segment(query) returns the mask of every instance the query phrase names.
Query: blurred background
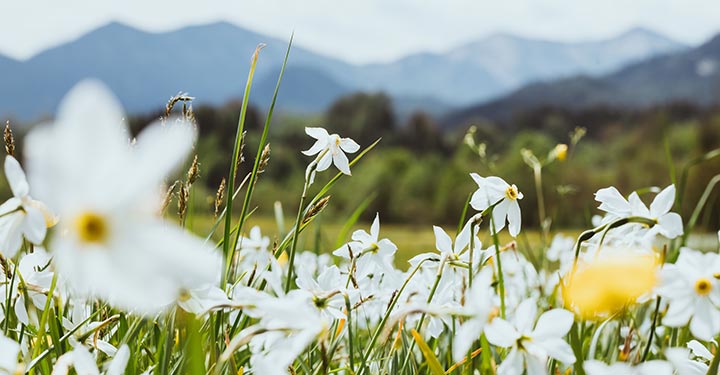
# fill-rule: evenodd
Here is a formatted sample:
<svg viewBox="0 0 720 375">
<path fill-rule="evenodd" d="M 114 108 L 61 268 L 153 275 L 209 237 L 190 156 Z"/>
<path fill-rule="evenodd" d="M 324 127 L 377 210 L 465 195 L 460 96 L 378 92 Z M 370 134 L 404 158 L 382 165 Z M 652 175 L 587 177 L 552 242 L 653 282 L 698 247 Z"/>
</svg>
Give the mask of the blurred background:
<svg viewBox="0 0 720 375">
<path fill-rule="evenodd" d="M 521 149 L 529 149 L 542 160 L 558 143 L 571 145 L 566 160 L 553 162 L 543 170 L 543 189 L 555 228 L 587 228 L 596 206 L 592 193 L 612 184 L 626 194 L 635 189 L 669 185 L 694 159 L 720 146 L 720 7 L 715 0 L 599 1 L 546 0 L 488 1 L 280 1 L 127 1 L 115 4 L 83 0 L 61 2 L 3 2 L 0 11 L 0 121 L 10 123 L 18 138 L 35 124 L 51 119 L 61 98 L 77 81 L 90 76 L 106 82 L 124 105 L 134 132 L 163 114 L 168 99 L 181 91 L 195 97 L 192 105 L 201 134 L 197 148 L 202 178 L 193 195 L 195 213 L 211 215 L 216 190 L 229 167 L 240 104 L 252 53 L 259 42 L 268 45 L 261 52 L 250 100 L 246 157 L 251 162 L 291 33 L 296 33 L 270 131 L 271 161 L 256 191 L 257 219 L 273 217 L 273 202 L 280 201 L 291 216 L 302 189 L 304 169 L 311 159 L 299 153 L 313 143 L 304 133 L 304 126 L 322 126 L 367 146 L 381 136 L 383 141 L 334 189 L 325 221 L 343 220 L 364 203 L 368 204 L 361 218 L 368 221 L 379 211 L 382 219 L 410 237 L 414 227 L 429 232 L 430 223 L 456 225 L 469 194 L 477 188 L 467 173 L 502 176 L 526 194 L 521 203 L 525 227 L 538 227 L 537 202 L 532 171 L 522 158 Z M 713 159 L 689 170 L 682 211 L 687 218 L 711 178 L 720 172 L 720 161 Z M 699 222 L 708 230 L 720 226 L 720 197 L 715 191 Z M 244 174 L 252 165 L 247 162 L 241 166 Z"/>
</svg>

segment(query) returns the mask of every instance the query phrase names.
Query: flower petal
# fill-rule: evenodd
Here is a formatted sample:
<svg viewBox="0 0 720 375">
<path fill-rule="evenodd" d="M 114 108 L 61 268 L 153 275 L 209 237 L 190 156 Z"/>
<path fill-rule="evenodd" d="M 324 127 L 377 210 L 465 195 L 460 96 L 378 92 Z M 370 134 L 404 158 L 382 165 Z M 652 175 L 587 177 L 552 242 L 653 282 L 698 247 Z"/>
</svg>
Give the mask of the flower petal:
<svg viewBox="0 0 720 375">
<path fill-rule="evenodd" d="M 29 195 L 29 186 L 25 174 L 17 160 L 11 156 L 6 156 L 4 167 L 6 177 L 14 196 L 20 198 Z"/>
<path fill-rule="evenodd" d="M 650 213 L 652 218 L 657 218 L 669 212 L 673 206 L 676 192 L 674 185 L 670 185 L 660 192 L 656 196 L 650 206 Z"/>
</svg>

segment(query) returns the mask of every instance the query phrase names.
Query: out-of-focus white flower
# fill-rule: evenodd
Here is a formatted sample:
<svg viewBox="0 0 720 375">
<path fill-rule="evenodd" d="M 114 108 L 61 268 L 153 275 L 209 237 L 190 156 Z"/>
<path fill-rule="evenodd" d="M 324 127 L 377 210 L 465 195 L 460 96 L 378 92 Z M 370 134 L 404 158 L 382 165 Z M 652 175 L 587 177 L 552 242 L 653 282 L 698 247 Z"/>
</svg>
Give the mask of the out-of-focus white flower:
<svg viewBox="0 0 720 375">
<path fill-rule="evenodd" d="M 669 304 L 668 309 L 662 320 L 663 324 L 670 327 L 681 327 L 690 322 L 690 332 L 698 339 L 709 341 L 720 332 L 720 310 L 716 307 L 720 305 L 720 284 L 715 276 L 720 270 L 720 257 L 715 253 L 703 253 L 687 248 L 682 248 L 675 264 L 666 264 L 661 271 L 661 284 L 657 289 L 658 294 L 667 300 Z"/>
<path fill-rule="evenodd" d="M 164 178 L 183 161 L 193 146 L 195 131 L 191 125 L 180 121 L 158 122 L 147 127 L 131 147 L 127 125 L 118 102 L 103 85 L 95 81 L 83 81 L 73 88 L 60 105 L 54 125 L 38 127 L 27 136 L 26 149 L 28 176 L 33 186 L 37 186 L 36 194 L 58 213 L 61 219 L 59 229 L 52 238 L 56 268 L 75 292 L 101 298 L 118 307 L 144 314 L 155 314 L 177 299 L 181 289 L 189 290 L 214 282 L 219 278 L 221 259 L 198 238 L 163 221 L 156 213 L 161 203 L 160 187 Z"/>
<path fill-rule="evenodd" d="M 324 128 L 316 127 L 306 127 L 305 130 L 307 134 L 316 140 L 312 147 L 302 153 L 309 156 L 318 155 L 316 171 L 322 171 L 327 170 L 332 163 L 343 173 L 347 175 L 351 175 L 348 158 L 344 153 L 354 153 L 358 151 L 360 147 L 356 142 L 349 138 L 342 138 L 337 134 L 330 135 Z M 310 183 L 312 183 L 314 176 L 314 171 L 309 178 Z"/>
<path fill-rule="evenodd" d="M 482 211 L 494 205 L 492 212 L 492 220 L 494 224 L 494 229 L 496 233 L 504 228 L 507 220 L 510 234 L 514 237 L 519 234 L 521 227 L 521 213 L 519 205 L 517 201 L 523 198 L 523 194 L 518 190 L 517 186 L 508 184 L 503 178 L 493 176 L 484 178 L 475 173 L 469 174 L 478 185 L 478 190 L 473 193 L 470 202 L 471 206 L 478 211 Z"/>
<path fill-rule="evenodd" d="M 178 300 L 178 305 L 186 311 L 195 314 L 202 314 L 208 311 L 215 306 L 229 305 L 231 302 L 226 293 L 221 289 L 214 285 L 208 284 L 206 286 L 192 290 L 186 291 L 182 293 Z"/>
<path fill-rule="evenodd" d="M 302 291 L 294 290 L 287 295 L 279 298 L 272 298 L 263 294 L 251 296 L 251 300 L 256 304 L 251 313 L 261 318 L 257 324 L 246 329 L 238 334 L 237 338 L 241 339 L 249 335 L 253 336 L 249 343 L 252 356 L 250 362 L 251 367 L 256 374 L 288 374 L 288 368 L 305 347 L 318 338 L 322 339 L 329 329 L 327 321 L 323 319 L 308 293 Z"/>
<path fill-rule="evenodd" d="M 351 258 L 355 259 L 358 277 L 364 277 L 370 274 L 377 273 L 384 273 L 393 267 L 393 263 L 394 255 L 397 250 L 397 246 L 387 238 L 380 239 L 379 236 L 380 227 L 379 216 L 377 213 L 369 232 L 362 230 L 357 230 L 352 235 L 352 241 L 341 247 L 333 252 L 334 255 L 350 260 Z"/>
<path fill-rule="evenodd" d="M 698 342 L 692 339 L 687 345 L 691 348 L 691 344 L 695 343 L 703 349 L 703 354 L 699 355 L 697 351 L 693 349 L 681 348 L 669 348 L 665 350 L 665 356 L 667 359 L 677 371 L 678 374 L 685 375 L 704 375 L 708 373 L 709 365 L 692 358 L 694 356 L 703 361 L 712 361 L 712 354 L 703 346 Z M 705 352 L 707 352 L 707 356 L 705 356 Z"/>
<path fill-rule="evenodd" d="M 7 156 L 4 163 L 5 174 L 13 194 L 12 198 L 0 205 L 0 253 L 8 258 L 13 258 L 21 246 L 23 237 L 35 245 L 40 245 L 45 237 L 47 228 L 55 224 L 56 218 L 42 202 L 35 200 L 29 195 L 30 188 L 25 174 L 17 160 L 11 156 Z"/>
<path fill-rule="evenodd" d="M 488 341 L 494 345 L 502 347 L 512 347 L 510 352 L 497 369 L 498 375 L 506 375 L 523 374 L 523 368 L 527 370 L 528 375 L 535 375 L 546 374 L 548 357 L 553 358 L 565 364 L 573 364 L 576 359 L 571 347 L 563 339 L 571 327 L 574 319 L 572 312 L 562 309 L 552 309 L 542 314 L 535 325 L 533 324 L 537 311 L 536 301 L 532 299 L 526 299 L 516 309 L 512 323 L 500 318 L 496 318 L 484 329 Z"/>
<path fill-rule="evenodd" d="M 457 332 L 453 340 L 453 360 L 459 362 L 467 353 L 471 346 L 480 336 L 484 328 L 491 318 L 495 307 L 493 302 L 494 292 L 491 285 L 492 281 L 492 273 L 487 267 L 474 278 L 472 288 L 467 291 L 464 305 L 460 312 L 468 318 L 458 327 Z"/>
<path fill-rule="evenodd" d="M 608 365 L 603 362 L 596 360 L 589 360 L 584 362 L 583 367 L 585 371 L 588 375 L 673 375 L 673 367 L 667 361 L 659 360 L 653 360 L 641 363 L 635 366 L 623 362 L 619 362 Z"/>
<path fill-rule="evenodd" d="M 19 321 L 27 325 L 30 325 L 30 315 L 28 314 L 27 307 L 26 294 L 30 299 L 30 301 L 34 307 L 41 311 L 43 310 L 47 300 L 47 294 L 51 286 L 53 277 L 53 273 L 50 269 L 51 258 L 42 247 L 36 247 L 33 253 L 26 255 L 21 259 L 17 269 L 21 276 L 24 283 L 24 292 L 15 291 L 18 297 L 15 303 L 15 312 Z M 36 320 L 33 324 L 39 324 Z M 16 281 L 16 285 L 21 281 Z"/>
<path fill-rule="evenodd" d="M 74 368 L 75 372 L 79 375 L 100 375 L 101 373 L 97 366 L 95 359 L 85 347 L 81 345 L 77 345 L 73 350 L 64 354 L 58 358 L 53 368 L 52 375 L 66 375 L 70 373 L 70 368 Z M 124 345 L 117 350 L 104 375 L 123 375 L 128 362 L 130 358 L 130 352 L 128 346 Z"/>
<path fill-rule="evenodd" d="M 19 367 L 18 360 L 18 355 L 20 351 L 20 345 L 16 342 L 4 336 L 2 332 L 0 332 L 0 375 L 13 375 L 18 373 L 17 371 Z"/>
<path fill-rule="evenodd" d="M 331 319 L 344 319 L 346 315 L 342 312 L 345 305 L 343 296 L 341 293 L 345 291 L 345 286 L 347 282 L 347 277 L 342 276 L 337 266 L 333 265 L 328 267 L 318 275 L 316 280 L 311 273 L 303 269 L 298 270 L 296 281 L 297 286 L 302 290 L 309 293 L 315 305 L 326 318 Z"/>
</svg>

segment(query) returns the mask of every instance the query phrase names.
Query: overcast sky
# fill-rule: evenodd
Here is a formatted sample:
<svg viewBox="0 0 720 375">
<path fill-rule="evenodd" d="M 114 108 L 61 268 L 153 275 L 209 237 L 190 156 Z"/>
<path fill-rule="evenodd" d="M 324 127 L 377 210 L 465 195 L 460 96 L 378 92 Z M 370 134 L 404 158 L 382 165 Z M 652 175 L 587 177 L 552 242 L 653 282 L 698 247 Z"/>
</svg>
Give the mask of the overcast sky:
<svg viewBox="0 0 720 375">
<path fill-rule="evenodd" d="M 26 58 L 44 49 L 73 39 L 110 21 L 120 21 L 148 31 L 172 30 L 186 25 L 225 20 L 261 33 L 286 39 L 294 29 L 297 44 L 315 51 L 356 63 L 389 61 L 417 51 L 441 51 L 498 31 L 510 32 L 529 37 L 571 41 L 605 38 L 637 26 L 647 27 L 687 43 L 698 44 L 720 30 L 720 0 L 450 0 L 193 0 L 135 0 L 113 1 L 85 0 L 37 0 L 17 1 L 0 1 L 0 52 L 15 58 Z"/>
</svg>

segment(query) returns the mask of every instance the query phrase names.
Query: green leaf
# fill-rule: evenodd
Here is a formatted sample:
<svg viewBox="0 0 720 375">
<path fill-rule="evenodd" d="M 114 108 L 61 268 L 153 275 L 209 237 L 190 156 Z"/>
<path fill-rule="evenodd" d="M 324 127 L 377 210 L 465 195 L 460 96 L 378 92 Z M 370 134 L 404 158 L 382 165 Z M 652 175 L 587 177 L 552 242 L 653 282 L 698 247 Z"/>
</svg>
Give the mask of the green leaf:
<svg viewBox="0 0 720 375">
<path fill-rule="evenodd" d="M 428 367 L 432 374 L 437 375 L 444 375 L 445 371 L 437 358 L 425 341 L 418 332 L 412 328 L 411 333 L 414 339 L 421 351 L 427 363 Z"/>
</svg>

